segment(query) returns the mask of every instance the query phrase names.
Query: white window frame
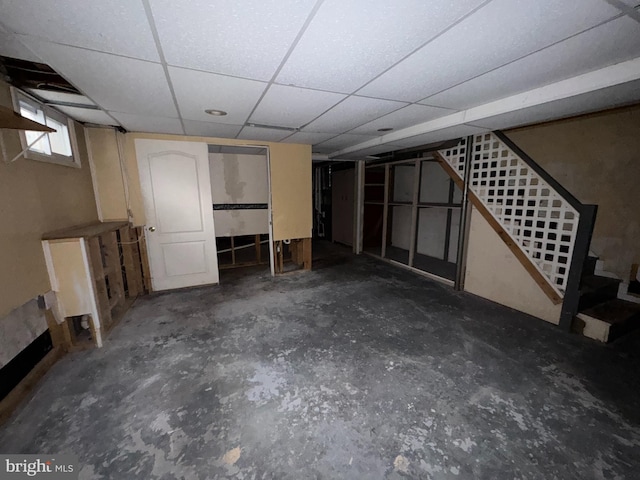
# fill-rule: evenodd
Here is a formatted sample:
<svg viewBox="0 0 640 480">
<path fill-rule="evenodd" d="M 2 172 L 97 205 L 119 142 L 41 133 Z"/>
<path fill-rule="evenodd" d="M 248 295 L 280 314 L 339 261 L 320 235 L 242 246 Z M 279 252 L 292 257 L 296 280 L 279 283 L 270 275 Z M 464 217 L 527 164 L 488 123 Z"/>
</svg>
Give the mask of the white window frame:
<svg viewBox="0 0 640 480">
<path fill-rule="evenodd" d="M 76 168 L 81 167 L 75 128 L 75 122 L 69 117 L 63 113 L 45 104 L 24 92 L 13 87 L 11 89 L 14 110 L 20 114 L 20 101 L 28 103 L 35 108 L 42 110 L 45 116 L 53 120 L 66 125 L 68 130 L 70 146 L 72 155 L 67 156 L 53 152 L 49 154 L 35 151 L 27 148 L 29 145 L 24 131 L 19 131 L 22 147 L 25 151 L 23 156 L 28 159 L 65 166 Z"/>
</svg>

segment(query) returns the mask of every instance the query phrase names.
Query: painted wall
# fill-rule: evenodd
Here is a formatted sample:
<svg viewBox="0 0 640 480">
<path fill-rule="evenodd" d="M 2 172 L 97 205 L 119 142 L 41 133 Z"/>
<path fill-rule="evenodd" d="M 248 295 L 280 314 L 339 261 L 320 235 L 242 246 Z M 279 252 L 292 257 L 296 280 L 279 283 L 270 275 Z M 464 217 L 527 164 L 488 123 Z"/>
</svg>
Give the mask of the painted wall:
<svg viewBox="0 0 640 480">
<path fill-rule="evenodd" d="M 84 134 L 82 125 L 74 124 L 79 151 L 81 168 L 76 168 L 40 162 L 21 158 L 12 163 L 6 163 L 22 150 L 18 131 L 0 130 L 6 155 L 0 152 L 0 245 L 0 322 L 9 321 L 5 317 L 15 309 L 21 309 L 10 317 L 15 321 L 16 316 L 24 319 L 25 312 L 33 310 L 27 303 L 51 289 L 41 242 L 42 233 L 98 220 Z M 12 352 L 19 346 L 19 351 L 35 339 L 44 324 L 41 320 L 36 321 L 40 328 L 32 328 L 26 319 L 15 324 L 24 326 L 22 333 L 10 336 L 2 335 L 0 339 L 0 350 L 5 349 L 4 343 L 10 343 Z M 8 85 L 0 80 L 0 105 L 11 107 L 12 103 Z"/>
<path fill-rule="evenodd" d="M 473 208 L 468 241 L 465 287 L 466 291 L 493 301 L 524 312 L 555 324 L 559 323 L 561 305 L 554 305 L 535 282 L 526 270 L 478 211 Z"/>
<path fill-rule="evenodd" d="M 604 269 L 626 280 L 629 276 L 632 264 L 640 261 L 640 105 L 541 125 L 512 130 L 506 134 L 524 151 L 583 203 L 591 203 L 599 206 L 591 248 L 604 262 Z"/>
<path fill-rule="evenodd" d="M 210 178 L 211 182 L 213 204 L 267 204 L 269 199 L 267 160 L 265 155 L 258 155 L 209 153 Z M 268 209 L 252 209 L 250 210 L 217 210 L 213 211 L 216 233 L 217 237 L 263 234 L 269 233 L 268 224 Z"/>
<path fill-rule="evenodd" d="M 111 128 L 86 128 L 86 136 L 90 157 L 90 163 L 94 184 L 95 194 L 99 217 L 103 221 L 128 220 L 125 188 L 118 150 L 118 138 L 124 135 Z"/>
<path fill-rule="evenodd" d="M 83 129 L 80 124 L 75 124 L 80 157 L 81 168 L 68 167 L 21 158 L 11 164 L 5 163 L 21 151 L 18 131 L 1 130 L 7 156 L 0 163 L 0 261 L 0 317 L 38 295 L 51 290 L 40 240 L 43 233 L 50 231 L 97 220 L 97 215 Z M 0 104 L 11 107 L 12 103 L 8 85 L 0 80 Z"/>
</svg>

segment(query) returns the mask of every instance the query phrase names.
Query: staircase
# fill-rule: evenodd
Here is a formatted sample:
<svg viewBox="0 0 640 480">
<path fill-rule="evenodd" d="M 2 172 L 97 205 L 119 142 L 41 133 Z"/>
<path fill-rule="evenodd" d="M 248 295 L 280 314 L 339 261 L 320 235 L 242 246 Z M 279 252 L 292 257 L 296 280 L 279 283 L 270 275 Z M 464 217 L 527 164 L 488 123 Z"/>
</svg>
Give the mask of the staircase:
<svg viewBox="0 0 640 480">
<path fill-rule="evenodd" d="M 590 256 L 585 263 L 580 285 L 580 297 L 578 307 L 578 312 L 572 324 L 572 331 L 579 333 L 596 340 L 604 342 L 610 342 L 640 327 L 640 304 L 616 298 L 621 280 L 598 275 L 595 272 L 595 262 L 598 258 Z"/>
<path fill-rule="evenodd" d="M 588 254 L 598 206 L 583 204 L 579 201 L 507 137 L 503 132 L 496 131 L 464 137 L 457 145 L 434 152 L 434 157 L 468 196 L 469 201 L 501 238 L 542 290 L 554 304 L 562 304 L 559 326 L 566 331 L 573 331 L 603 342 L 609 342 L 640 326 L 640 304 L 617 298 L 620 280 L 595 274 L 597 258 Z"/>
</svg>

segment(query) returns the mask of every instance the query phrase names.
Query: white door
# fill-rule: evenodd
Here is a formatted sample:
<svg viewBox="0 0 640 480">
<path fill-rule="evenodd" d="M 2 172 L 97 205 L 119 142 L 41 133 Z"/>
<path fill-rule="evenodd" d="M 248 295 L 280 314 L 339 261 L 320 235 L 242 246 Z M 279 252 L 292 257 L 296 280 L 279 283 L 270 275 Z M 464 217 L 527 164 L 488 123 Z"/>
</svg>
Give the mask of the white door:
<svg viewBox="0 0 640 480">
<path fill-rule="evenodd" d="M 135 144 L 146 217 L 146 235 L 153 290 L 163 290 L 215 283 L 219 281 L 209 170 L 208 149 L 206 143 L 136 139 Z"/>
</svg>

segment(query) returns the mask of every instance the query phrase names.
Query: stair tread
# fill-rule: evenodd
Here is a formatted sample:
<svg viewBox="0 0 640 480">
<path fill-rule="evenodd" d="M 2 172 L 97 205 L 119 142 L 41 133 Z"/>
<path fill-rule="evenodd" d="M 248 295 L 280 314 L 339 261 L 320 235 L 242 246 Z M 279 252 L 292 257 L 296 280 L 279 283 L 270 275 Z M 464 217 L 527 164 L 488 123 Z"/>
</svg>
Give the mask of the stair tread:
<svg viewBox="0 0 640 480">
<path fill-rule="evenodd" d="M 616 324 L 628 321 L 636 317 L 640 321 L 640 304 L 619 299 L 613 299 L 581 311 L 580 313 L 584 314 L 611 324 Z"/>
<path fill-rule="evenodd" d="M 593 291 L 605 287 L 617 286 L 621 281 L 620 279 L 614 279 L 609 277 L 605 277 L 597 275 L 585 275 L 581 280 L 580 291 Z"/>
</svg>

